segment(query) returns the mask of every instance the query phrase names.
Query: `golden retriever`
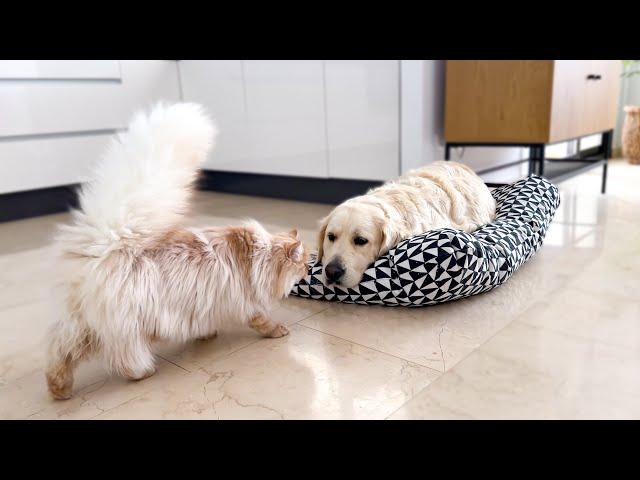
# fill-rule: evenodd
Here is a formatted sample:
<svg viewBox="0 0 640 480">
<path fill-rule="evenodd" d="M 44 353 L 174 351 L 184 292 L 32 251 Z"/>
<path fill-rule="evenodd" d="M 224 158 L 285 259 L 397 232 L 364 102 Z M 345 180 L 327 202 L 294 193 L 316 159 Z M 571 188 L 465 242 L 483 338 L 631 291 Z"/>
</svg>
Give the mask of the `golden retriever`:
<svg viewBox="0 0 640 480">
<path fill-rule="evenodd" d="M 321 222 L 318 237 L 318 258 L 324 266 L 323 272 L 325 284 L 334 284 L 346 287 L 353 287 L 361 281 L 364 272 L 372 262 L 402 240 L 429 230 L 447 227 L 471 232 L 495 219 L 495 201 L 486 185 L 469 167 L 455 162 L 437 161 L 422 168 L 411 171 L 395 180 L 373 189 L 363 195 L 348 200 L 338 206 Z"/>
</svg>

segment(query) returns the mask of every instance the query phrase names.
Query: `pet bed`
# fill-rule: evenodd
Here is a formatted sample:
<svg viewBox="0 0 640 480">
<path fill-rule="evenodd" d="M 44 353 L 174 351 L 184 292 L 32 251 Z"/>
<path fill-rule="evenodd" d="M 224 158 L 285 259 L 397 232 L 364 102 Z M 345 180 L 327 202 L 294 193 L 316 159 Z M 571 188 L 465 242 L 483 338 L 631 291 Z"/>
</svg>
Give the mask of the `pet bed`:
<svg viewBox="0 0 640 480">
<path fill-rule="evenodd" d="M 349 303 L 415 307 L 431 305 L 463 298 L 490 290 L 502 284 L 525 262 L 531 258 L 542 244 L 549 225 L 560 202 L 558 188 L 545 179 L 535 174 L 527 178 L 491 191 L 497 203 L 497 215 L 495 221 L 470 234 L 450 228 L 437 229 L 404 240 L 378 259 L 366 270 L 360 283 L 354 288 L 324 285 L 321 280 L 322 265 L 312 256 L 309 265 L 308 275 L 294 287 L 291 293 L 295 296 Z"/>
</svg>

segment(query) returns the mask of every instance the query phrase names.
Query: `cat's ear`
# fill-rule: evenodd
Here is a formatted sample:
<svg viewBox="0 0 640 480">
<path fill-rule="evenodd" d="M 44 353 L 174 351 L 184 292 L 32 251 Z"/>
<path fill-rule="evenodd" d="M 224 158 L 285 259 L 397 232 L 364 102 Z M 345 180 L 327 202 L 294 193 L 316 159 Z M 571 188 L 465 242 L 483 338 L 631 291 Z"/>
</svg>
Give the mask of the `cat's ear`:
<svg viewBox="0 0 640 480">
<path fill-rule="evenodd" d="M 287 250 L 287 254 L 288 258 L 295 262 L 299 262 L 303 260 L 304 248 L 301 241 L 299 240 L 288 245 Z"/>
<path fill-rule="evenodd" d="M 299 239 L 298 233 L 297 229 L 293 228 L 289 233 L 290 236 L 296 239 Z"/>
</svg>

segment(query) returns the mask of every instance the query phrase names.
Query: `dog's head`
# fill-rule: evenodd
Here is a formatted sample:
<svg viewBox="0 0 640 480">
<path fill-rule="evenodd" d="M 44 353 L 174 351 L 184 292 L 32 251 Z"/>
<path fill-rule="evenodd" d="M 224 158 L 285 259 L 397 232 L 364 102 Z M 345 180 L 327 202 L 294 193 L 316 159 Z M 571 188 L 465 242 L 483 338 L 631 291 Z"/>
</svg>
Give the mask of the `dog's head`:
<svg viewBox="0 0 640 480">
<path fill-rule="evenodd" d="M 381 255 L 387 252 L 398 241 L 398 235 L 393 232 L 388 221 L 380 207 L 372 204 L 347 201 L 337 207 L 325 218 L 321 221 L 318 237 L 318 258 L 323 264 L 324 283 L 328 285 L 334 284 L 345 287 L 354 287 L 361 281 L 363 274 L 369 265 Z"/>
</svg>

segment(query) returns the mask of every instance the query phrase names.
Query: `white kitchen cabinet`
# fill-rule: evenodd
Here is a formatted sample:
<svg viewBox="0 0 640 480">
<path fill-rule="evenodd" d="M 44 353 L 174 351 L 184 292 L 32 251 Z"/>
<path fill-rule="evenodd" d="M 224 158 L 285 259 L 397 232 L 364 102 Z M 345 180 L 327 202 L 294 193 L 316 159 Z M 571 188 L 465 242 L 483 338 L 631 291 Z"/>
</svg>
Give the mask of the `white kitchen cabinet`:
<svg viewBox="0 0 640 480">
<path fill-rule="evenodd" d="M 329 167 L 329 176 L 335 178 L 378 180 L 386 180 L 397 176 L 400 172 L 399 139 L 399 106 L 400 98 L 399 71 L 400 65 L 398 60 L 344 60 L 344 61 L 325 61 L 327 120 Z"/>
<path fill-rule="evenodd" d="M 246 141 L 249 151 L 243 167 L 246 171 L 273 174 L 318 177 L 328 176 L 327 160 L 324 99 L 323 64 L 321 60 L 297 61 L 244 61 L 247 113 L 247 136 Z"/>
<path fill-rule="evenodd" d="M 243 171 L 246 167 L 246 159 L 248 155 L 246 132 L 246 110 L 245 93 L 242 61 L 238 60 L 210 61 L 197 61 L 183 60 L 178 63 L 184 100 L 202 104 L 215 121 L 220 132 L 214 150 L 209 156 L 205 164 L 204 169 L 232 171 Z"/>
<path fill-rule="evenodd" d="M 204 61 L 34 61 L 0 61 L 0 166 L 5 173 L 0 176 L 0 194 L 79 182 L 101 151 L 108 138 L 125 127 L 134 110 L 149 107 L 157 101 L 193 101 L 203 104 L 219 125 L 218 145 L 205 164 L 206 169 L 235 172 L 323 178 L 368 179 L 384 180 L 399 174 L 398 132 L 399 128 L 399 67 L 397 61 L 332 61 L 314 60 L 270 61 L 252 60 Z"/>
<path fill-rule="evenodd" d="M 326 177 L 328 172 L 325 123 L 323 65 L 322 61 L 180 61 L 179 65 L 184 100 L 202 103 L 215 119 L 220 131 L 217 146 L 205 164 L 206 168 L 234 172 L 319 177 Z"/>
<path fill-rule="evenodd" d="M 165 61 L 121 61 L 122 70 L 119 81 L 66 80 L 54 81 L 38 81 L 4 80 L 0 81 L 0 137 L 7 137 L 120 129 L 125 128 L 134 110 L 149 106 L 160 98 L 169 101 L 179 101 L 179 85 L 175 62 Z"/>
<path fill-rule="evenodd" d="M 181 100 L 176 61 L 117 61 L 88 61 L 86 65 L 80 62 L 63 61 L 56 65 L 47 61 L 34 61 L 30 64 L 13 61 L 0 61 L 0 194 L 76 183 L 84 180 L 89 167 L 102 153 L 109 139 L 116 132 L 125 128 L 133 112 L 139 109 L 148 108 L 157 101 L 174 102 Z"/>
<path fill-rule="evenodd" d="M 113 133 L 99 133 L 91 135 L 40 137 L 26 139 L 22 140 L 0 141 L 0 165 L 2 169 L 2 177 L 0 181 L 0 194 L 63 185 L 74 184 L 88 180 L 91 164 L 103 154 L 109 142 L 113 137 Z"/>
<path fill-rule="evenodd" d="M 203 103 L 217 121 L 220 131 L 218 146 L 206 163 L 206 168 L 235 172 L 330 178 L 384 180 L 400 174 L 399 129 L 399 61 L 327 61 L 317 60 L 273 61 L 232 61 L 180 61 L 179 66 L 184 100 Z"/>
<path fill-rule="evenodd" d="M 117 80 L 121 78 L 120 65 L 119 60 L 0 60 L 0 79 L 15 79 L 19 80 L 32 79 L 55 79 L 108 80 Z"/>
</svg>

